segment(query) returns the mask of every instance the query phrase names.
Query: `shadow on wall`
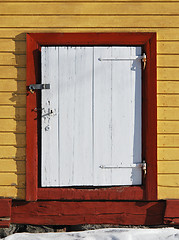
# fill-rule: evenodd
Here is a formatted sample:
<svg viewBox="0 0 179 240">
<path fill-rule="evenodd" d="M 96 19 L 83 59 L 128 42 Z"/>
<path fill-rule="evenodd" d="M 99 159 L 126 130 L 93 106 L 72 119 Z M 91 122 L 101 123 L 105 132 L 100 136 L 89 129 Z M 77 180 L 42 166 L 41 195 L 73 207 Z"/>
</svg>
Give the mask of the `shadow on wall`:
<svg viewBox="0 0 179 240">
<path fill-rule="evenodd" d="M 15 159 L 16 169 L 16 181 L 14 184 L 15 189 L 16 187 L 17 193 L 17 199 L 25 199 L 25 164 L 26 156 L 25 152 L 26 144 L 26 33 L 22 33 L 18 35 L 12 40 L 15 42 L 15 50 L 14 55 L 15 59 L 16 79 L 15 77 L 16 85 L 16 91 L 12 92 L 12 96 L 10 99 L 14 108 L 15 112 L 15 120 L 16 128 L 14 132 L 13 132 L 15 140 L 15 146 L 14 144 L 15 150 L 15 156 L 12 157 Z"/>
</svg>

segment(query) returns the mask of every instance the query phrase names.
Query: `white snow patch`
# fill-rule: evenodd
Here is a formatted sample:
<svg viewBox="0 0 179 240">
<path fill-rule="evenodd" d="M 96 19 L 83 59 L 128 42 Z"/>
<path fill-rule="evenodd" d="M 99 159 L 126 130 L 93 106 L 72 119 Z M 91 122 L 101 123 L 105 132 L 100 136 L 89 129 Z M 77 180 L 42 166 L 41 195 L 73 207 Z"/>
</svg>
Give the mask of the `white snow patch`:
<svg viewBox="0 0 179 240">
<path fill-rule="evenodd" d="M 169 228 L 147 229 L 140 229 L 118 228 L 109 228 L 107 229 L 102 229 L 86 231 L 81 232 L 55 233 L 17 233 L 9 236 L 4 239 L 6 240 L 59 240 L 179 240 L 179 230 L 174 228 Z"/>
</svg>

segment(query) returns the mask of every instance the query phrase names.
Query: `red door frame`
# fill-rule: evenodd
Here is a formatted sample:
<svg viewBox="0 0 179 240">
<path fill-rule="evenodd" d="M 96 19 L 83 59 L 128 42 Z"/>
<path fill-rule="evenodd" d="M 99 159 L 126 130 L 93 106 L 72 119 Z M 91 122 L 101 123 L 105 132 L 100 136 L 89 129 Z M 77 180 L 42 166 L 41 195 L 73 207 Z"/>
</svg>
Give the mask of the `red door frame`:
<svg viewBox="0 0 179 240">
<path fill-rule="evenodd" d="M 26 201 L 47 200 L 157 200 L 157 116 L 156 83 L 156 33 L 31 33 L 27 35 L 27 103 L 26 134 Z M 38 113 L 36 110 L 39 97 L 39 92 L 30 93 L 28 90 L 28 85 L 40 82 L 40 73 L 41 69 L 40 65 L 41 59 L 41 45 L 45 46 L 54 45 L 72 45 L 76 46 L 85 45 L 99 46 L 100 45 L 106 46 L 131 45 L 142 46 L 147 56 L 147 63 L 146 67 L 143 71 L 142 102 L 142 140 L 143 144 L 142 149 L 142 154 L 147 163 L 147 172 L 146 176 L 143 176 L 143 186 L 127 186 L 89 189 L 63 188 L 42 188 L 39 184 L 39 173 L 38 166 L 40 162 L 38 124 Z"/>
</svg>

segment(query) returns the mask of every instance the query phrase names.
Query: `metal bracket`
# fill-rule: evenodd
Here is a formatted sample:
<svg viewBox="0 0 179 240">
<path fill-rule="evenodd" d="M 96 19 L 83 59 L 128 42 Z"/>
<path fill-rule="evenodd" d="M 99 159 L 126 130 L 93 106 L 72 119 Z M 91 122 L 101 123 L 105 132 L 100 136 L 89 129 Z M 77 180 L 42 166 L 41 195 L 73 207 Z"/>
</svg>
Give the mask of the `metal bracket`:
<svg viewBox="0 0 179 240">
<path fill-rule="evenodd" d="M 129 168 L 142 168 L 143 172 L 144 170 L 144 175 L 146 175 L 147 167 L 147 165 L 144 159 L 142 163 L 128 164 L 129 165 L 122 164 L 114 166 L 110 165 L 100 165 L 99 168 L 104 169 L 114 169 Z"/>
<path fill-rule="evenodd" d="M 34 93 L 35 90 L 41 90 L 46 89 L 50 89 L 50 84 L 30 84 L 32 85 L 28 85 L 30 86 L 28 87 L 30 92 L 33 93 Z"/>
</svg>

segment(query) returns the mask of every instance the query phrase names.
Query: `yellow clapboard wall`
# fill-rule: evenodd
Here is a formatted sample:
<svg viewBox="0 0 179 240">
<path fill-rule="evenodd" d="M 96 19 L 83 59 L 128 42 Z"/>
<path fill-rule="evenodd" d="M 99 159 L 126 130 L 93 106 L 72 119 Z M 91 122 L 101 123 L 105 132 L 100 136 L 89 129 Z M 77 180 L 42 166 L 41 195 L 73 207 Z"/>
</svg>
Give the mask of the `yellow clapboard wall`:
<svg viewBox="0 0 179 240">
<path fill-rule="evenodd" d="M 166 0 L 124 0 L 120 1 L 116 0 L 90 0 L 86 1 L 82 0 L 68 0 L 64 1 L 56 0 L 5 0 L 0 2 L 0 167 L 0 197 L 10 197 L 20 199 L 25 199 L 25 153 L 26 141 L 25 137 L 26 129 L 25 123 L 26 115 L 26 33 L 31 32 L 142 32 L 157 32 L 157 64 L 158 94 L 157 98 L 158 114 L 158 199 L 173 198 L 179 198 L 179 0 L 174 0 L 170 1 Z"/>
</svg>

